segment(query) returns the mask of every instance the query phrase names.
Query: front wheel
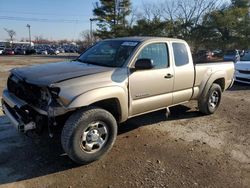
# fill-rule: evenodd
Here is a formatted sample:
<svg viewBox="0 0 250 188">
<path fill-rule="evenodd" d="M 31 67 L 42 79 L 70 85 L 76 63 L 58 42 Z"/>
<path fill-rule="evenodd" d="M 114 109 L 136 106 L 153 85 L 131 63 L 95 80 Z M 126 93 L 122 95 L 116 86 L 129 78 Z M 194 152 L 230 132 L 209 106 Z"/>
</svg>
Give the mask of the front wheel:
<svg viewBox="0 0 250 188">
<path fill-rule="evenodd" d="M 198 102 L 198 106 L 200 111 L 205 114 L 213 114 L 217 109 L 219 105 L 221 100 L 222 92 L 220 85 L 213 83 L 208 92 L 204 95 L 202 95 Z"/>
<path fill-rule="evenodd" d="M 112 147 L 116 138 L 117 132 L 117 124 L 115 118 L 107 111 L 103 109 L 99 108 L 92 107 L 87 109 L 78 111 L 71 115 L 66 122 L 64 127 L 62 131 L 61 140 L 62 146 L 64 150 L 73 161 L 80 164 L 86 164 L 99 159 L 109 151 Z"/>
</svg>

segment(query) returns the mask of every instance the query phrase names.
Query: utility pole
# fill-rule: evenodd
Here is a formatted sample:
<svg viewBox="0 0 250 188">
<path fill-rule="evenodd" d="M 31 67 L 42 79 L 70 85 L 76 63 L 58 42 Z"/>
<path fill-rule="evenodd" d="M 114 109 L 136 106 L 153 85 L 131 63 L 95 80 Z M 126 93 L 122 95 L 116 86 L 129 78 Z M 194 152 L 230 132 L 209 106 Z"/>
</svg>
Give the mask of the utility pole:
<svg viewBox="0 0 250 188">
<path fill-rule="evenodd" d="M 90 21 L 90 35 L 91 45 L 93 42 L 93 21 L 94 21 L 98 20 L 95 18 L 91 18 L 89 19 Z"/>
<path fill-rule="evenodd" d="M 92 22 L 95 20 L 92 18 L 90 18 L 90 38 L 92 43 L 93 30 L 92 29 Z"/>
<path fill-rule="evenodd" d="M 32 27 L 28 24 L 25 26 L 28 27 L 29 33 L 29 37 L 30 47 L 31 45 L 31 36 L 30 27 Z"/>
<path fill-rule="evenodd" d="M 119 0 L 115 0 L 114 3 L 114 33 L 116 36 L 116 25 L 118 25 L 118 22 L 119 18 L 118 20 L 119 14 Z"/>
</svg>

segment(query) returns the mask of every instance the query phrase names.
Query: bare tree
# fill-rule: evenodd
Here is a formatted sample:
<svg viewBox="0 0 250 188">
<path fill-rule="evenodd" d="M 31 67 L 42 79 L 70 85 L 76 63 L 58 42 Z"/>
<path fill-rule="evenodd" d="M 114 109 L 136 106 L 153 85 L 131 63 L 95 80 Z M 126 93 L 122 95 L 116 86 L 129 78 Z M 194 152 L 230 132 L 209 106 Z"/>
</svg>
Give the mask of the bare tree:
<svg viewBox="0 0 250 188">
<path fill-rule="evenodd" d="M 179 10 L 178 17 L 179 19 L 183 21 L 183 24 L 187 24 L 191 23 L 195 26 L 200 22 L 202 18 L 206 13 L 210 12 L 215 9 L 217 0 L 179 0 L 177 5 Z"/>
<path fill-rule="evenodd" d="M 151 13 L 153 17 L 153 19 L 158 19 L 159 20 L 164 18 L 163 15 L 163 10 L 161 2 L 160 4 L 152 4 L 151 9 Z"/>
<path fill-rule="evenodd" d="M 161 5 L 162 9 L 162 13 L 165 20 L 170 20 L 171 22 L 175 22 L 174 21 L 177 17 L 178 8 L 178 4 L 177 1 L 171 0 L 172 1 L 166 0 L 164 4 L 163 2 Z"/>
<path fill-rule="evenodd" d="M 86 47 L 88 47 L 92 45 L 92 44 L 97 42 L 98 41 L 98 37 L 94 34 L 92 37 L 89 30 L 84 30 L 86 31 L 82 31 L 80 34 L 80 36 L 83 40 L 83 44 L 84 42 L 83 46 Z"/>
<path fill-rule="evenodd" d="M 142 7 L 142 11 L 139 13 L 141 14 L 143 19 L 149 20 L 156 19 L 165 20 L 173 22 L 177 20 L 181 21 L 183 25 L 188 25 L 186 24 L 192 23 L 193 27 L 200 23 L 203 17 L 206 13 L 210 12 L 215 9 L 218 4 L 219 4 L 217 0 L 165 0 L 165 2 L 163 3 L 143 3 Z"/>
<path fill-rule="evenodd" d="M 168 23 L 168 29 L 170 38 L 171 37 L 178 37 L 180 33 L 179 24 L 177 17 L 178 19 L 178 12 L 179 8 L 178 7 L 178 2 L 175 0 L 166 0 L 165 2 L 160 4 L 163 19 Z"/>
<path fill-rule="evenodd" d="M 46 37 L 45 39 L 42 35 L 38 35 L 34 37 L 36 39 L 33 41 L 36 41 L 34 42 L 38 44 L 49 43 L 49 41 Z"/>
<path fill-rule="evenodd" d="M 5 28 L 4 29 L 8 34 L 10 38 L 10 41 L 13 42 L 13 39 L 16 34 L 16 32 L 14 30 Z"/>
<path fill-rule="evenodd" d="M 173 37 L 177 37 L 184 38 L 187 40 L 191 38 L 193 34 L 195 29 L 201 24 L 205 15 L 213 11 L 220 6 L 221 2 L 216 0 L 166 0 L 162 3 L 157 2 L 143 3 L 139 11 L 137 11 L 137 15 L 134 13 L 136 16 L 136 20 L 144 20 L 148 22 L 153 22 L 157 21 L 162 22 L 167 30 L 167 35 Z"/>
<path fill-rule="evenodd" d="M 149 19 L 150 21 L 152 16 L 151 13 L 151 3 L 143 3 L 142 7 L 143 6 L 142 10 L 144 11 L 141 13 L 141 14 L 143 18 L 149 21 Z"/>
<path fill-rule="evenodd" d="M 20 41 L 21 42 L 28 42 L 30 40 L 28 38 L 22 37 Z"/>
<path fill-rule="evenodd" d="M 216 9 L 217 6 L 219 6 L 219 2 L 216 0 L 165 0 L 165 3 L 161 5 L 162 9 L 163 9 L 164 19 L 168 20 L 169 21 L 173 24 L 177 21 L 180 26 L 179 30 L 182 34 L 179 35 L 183 36 L 189 36 L 194 28 L 195 28 L 200 24 L 201 24 L 203 18 L 207 13 L 211 12 Z"/>
<path fill-rule="evenodd" d="M 136 20 L 139 16 L 138 15 L 138 8 L 136 7 L 134 8 L 132 8 L 129 20 L 128 21 L 128 26 L 131 27 L 133 26 Z"/>
<path fill-rule="evenodd" d="M 149 2 L 151 3 L 143 3 L 142 7 L 142 11 L 137 15 L 140 15 L 139 19 L 146 19 L 147 21 L 151 21 L 156 19 L 160 20 L 160 19 L 164 18 L 163 15 L 163 11 L 162 4 L 155 3 Z"/>
</svg>

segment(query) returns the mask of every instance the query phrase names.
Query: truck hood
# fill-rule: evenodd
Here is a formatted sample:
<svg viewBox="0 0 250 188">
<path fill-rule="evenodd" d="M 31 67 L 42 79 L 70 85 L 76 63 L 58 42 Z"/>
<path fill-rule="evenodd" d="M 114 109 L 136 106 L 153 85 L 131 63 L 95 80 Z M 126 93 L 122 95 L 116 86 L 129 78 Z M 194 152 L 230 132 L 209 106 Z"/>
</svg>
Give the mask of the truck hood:
<svg viewBox="0 0 250 188">
<path fill-rule="evenodd" d="M 60 82 L 78 77 L 109 71 L 115 68 L 98 66 L 96 65 L 87 64 L 76 61 L 72 61 L 70 62 L 66 62 L 52 63 L 37 65 L 19 68 L 11 69 L 11 73 L 17 76 L 23 80 L 28 83 L 39 85 L 48 86 L 51 84 Z"/>
</svg>

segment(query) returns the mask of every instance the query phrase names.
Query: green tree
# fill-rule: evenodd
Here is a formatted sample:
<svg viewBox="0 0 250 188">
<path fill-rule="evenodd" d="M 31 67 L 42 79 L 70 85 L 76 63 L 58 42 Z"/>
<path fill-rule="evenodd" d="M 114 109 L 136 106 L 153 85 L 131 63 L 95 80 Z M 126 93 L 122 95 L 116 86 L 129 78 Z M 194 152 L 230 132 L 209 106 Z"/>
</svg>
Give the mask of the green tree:
<svg viewBox="0 0 250 188">
<path fill-rule="evenodd" d="M 158 36 L 158 37 L 162 36 L 166 36 L 166 22 L 159 20 L 161 19 L 155 18 L 151 21 L 152 20 L 148 20 L 144 18 L 143 19 L 137 20 L 136 24 L 132 27 L 130 31 L 130 35 L 135 36 Z"/>
<path fill-rule="evenodd" d="M 236 23 L 237 31 L 237 38 L 239 42 L 238 42 L 241 48 L 248 48 L 250 47 L 250 43 L 249 39 L 250 35 L 250 4 L 249 0 L 232 0 L 232 5 L 231 9 L 234 10 L 234 14 L 238 15 L 237 16 L 237 20 L 238 22 Z"/>
<path fill-rule="evenodd" d="M 100 0 L 100 2 L 96 2 L 93 12 L 94 15 L 96 19 L 98 28 L 96 34 L 98 36 L 101 38 L 108 38 L 124 36 L 126 35 L 127 25 L 127 16 L 130 14 L 131 10 L 131 4 L 130 0 Z"/>
<path fill-rule="evenodd" d="M 214 40 L 214 38 L 210 38 L 210 42 L 208 39 L 207 43 L 217 43 L 218 47 L 223 49 L 228 48 L 246 48 L 250 45 L 249 41 L 250 31 L 249 32 L 250 27 L 249 6 L 248 2 L 247 4 L 244 0 L 233 0 L 230 6 L 218 9 L 206 15 L 203 20 L 203 26 L 207 28 L 207 31 L 213 32 L 214 36 L 216 34 L 220 37 L 216 39 L 218 40 Z"/>
<path fill-rule="evenodd" d="M 249 7 L 249 0 L 231 0 L 232 7 L 237 8 L 245 8 Z"/>
</svg>

